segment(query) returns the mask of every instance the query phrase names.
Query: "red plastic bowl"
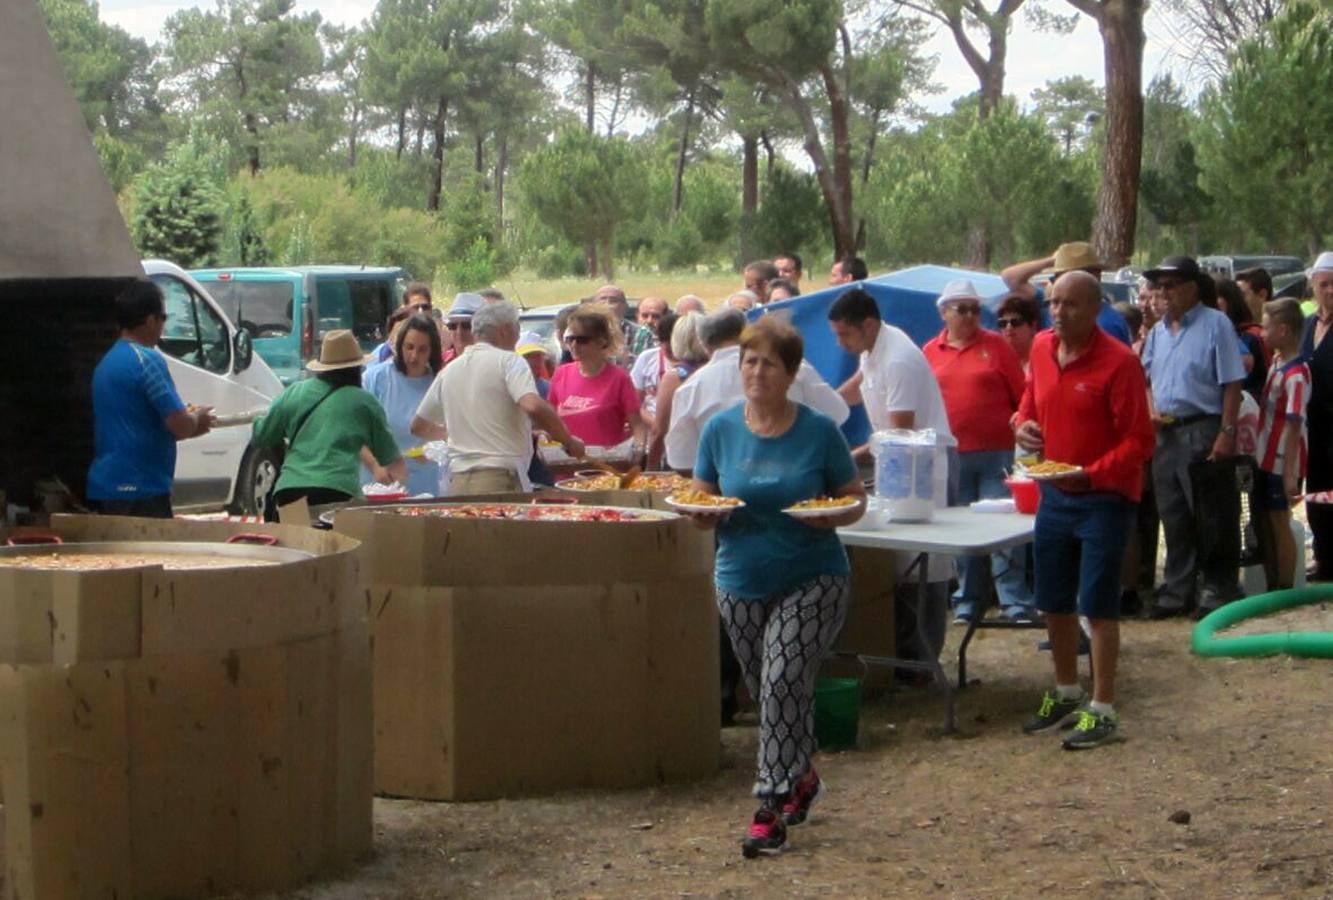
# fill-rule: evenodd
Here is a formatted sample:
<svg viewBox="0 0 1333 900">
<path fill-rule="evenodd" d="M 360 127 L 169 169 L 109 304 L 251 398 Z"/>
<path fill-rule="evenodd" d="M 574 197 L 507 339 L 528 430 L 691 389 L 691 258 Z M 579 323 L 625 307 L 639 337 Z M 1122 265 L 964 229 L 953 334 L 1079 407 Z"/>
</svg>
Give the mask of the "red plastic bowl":
<svg viewBox="0 0 1333 900">
<path fill-rule="evenodd" d="M 1015 507 L 1019 513 L 1031 515 L 1035 514 L 1040 503 L 1040 490 L 1038 481 L 1030 480 L 1008 479 L 1004 482 L 1009 488 L 1015 502 Z"/>
</svg>

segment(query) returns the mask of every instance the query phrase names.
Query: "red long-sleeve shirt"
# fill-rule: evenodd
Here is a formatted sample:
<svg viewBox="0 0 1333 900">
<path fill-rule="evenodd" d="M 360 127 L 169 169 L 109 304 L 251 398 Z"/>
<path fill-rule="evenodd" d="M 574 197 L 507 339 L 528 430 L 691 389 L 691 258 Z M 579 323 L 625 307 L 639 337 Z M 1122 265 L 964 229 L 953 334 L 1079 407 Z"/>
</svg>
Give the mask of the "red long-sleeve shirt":
<svg viewBox="0 0 1333 900">
<path fill-rule="evenodd" d="M 1036 336 L 1030 355 L 1029 374 L 1017 420 L 1019 424 L 1035 419 L 1042 432 L 1046 459 L 1083 466 L 1093 490 L 1116 492 L 1135 502 L 1140 499 L 1144 464 L 1154 453 L 1155 436 L 1148 408 L 1145 377 L 1139 360 L 1133 351 L 1097 328 L 1086 351 L 1062 369 L 1057 359 L 1058 337 L 1050 330 Z"/>
<path fill-rule="evenodd" d="M 1010 422 L 1025 389 L 1021 360 L 1003 336 L 982 329 L 970 344 L 960 349 L 950 346 L 946 329 L 938 337 L 927 342 L 922 350 L 939 383 L 951 429 L 961 452 L 1013 449 L 1014 443 Z"/>
</svg>

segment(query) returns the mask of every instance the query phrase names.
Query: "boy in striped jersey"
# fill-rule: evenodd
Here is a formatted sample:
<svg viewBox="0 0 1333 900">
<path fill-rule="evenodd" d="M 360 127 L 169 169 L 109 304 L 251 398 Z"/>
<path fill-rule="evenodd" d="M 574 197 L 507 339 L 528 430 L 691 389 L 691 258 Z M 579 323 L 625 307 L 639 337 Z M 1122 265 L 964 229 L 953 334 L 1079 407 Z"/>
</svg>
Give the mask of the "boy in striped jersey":
<svg viewBox="0 0 1333 900">
<path fill-rule="evenodd" d="M 1311 374 L 1305 358 L 1300 355 L 1299 348 L 1304 322 L 1297 300 L 1281 299 L 1265 303 L 1262 321 L 1265 338 L 1274 353 L 1262 395 L 1256 452 L 1263 482 L 1262 491 L 1268 515 L 1271 540 L 1264 541 L 1264 563 L 1269 590 L 1291 588 L 1295 563 L 1295 548 L 1290 525 L 1290 505 L 1301 500 L 1301 483 L 1305 474 L 1307 454 L 1306 413 L 1310 394 Z"/>
</svg>

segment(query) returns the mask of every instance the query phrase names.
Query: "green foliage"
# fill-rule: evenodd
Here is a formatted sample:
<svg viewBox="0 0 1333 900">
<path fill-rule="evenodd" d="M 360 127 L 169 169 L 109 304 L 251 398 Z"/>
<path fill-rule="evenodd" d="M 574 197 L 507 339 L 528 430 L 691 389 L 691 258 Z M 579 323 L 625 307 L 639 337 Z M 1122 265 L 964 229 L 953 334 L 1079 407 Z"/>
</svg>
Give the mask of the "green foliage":
<svg viewBox="0 0 1333 900">
<path fill-rule="evenodd" d="M 446 266 L 446 272 L 449 283 L 459 290 L 470 290 L 493 283 L 498 273 L 498 260 L 495 250 L 485 237 L 477 236 L 461 255 L 450 256 Z"/>
<path fill-rule="evenodd" d="M 118 193 L 128 186 L 147 163 L 145 155 L 139 147 L 129 141 L 112 135 L 104 131 L 98 131 L 93 138 L 94 146 L 99 156 L 103 170 L 114 192 Z"/>
<path fill-rule="evenodd" d="M 609 271 L 611 248 L 618 229 L 630 220 L 644 202 L 643 184 L 636 155 L 630 145 L 622 139 L 603 138 L 579 129 L 568 129 L 548 145 L 531 153 L 522 165 L 519 177 L 525 199 L 540 220 L 572 244 L 597 244 L 603 255 L 602 265 Z"/>
<path fill-rule="evenodd" d="M 784 163 L 779 163 L 765 182 L 762 201 L 752 226 L 752 243 L 760 254 L 771 257 L 785 251 L 797 252 L 806 257 L 813 257 L 812 248 L 828 246 L 828 215 L 823 195 L 813 174 L 796 171 Z"/>
<path fill-rule="evenodd" d="M 1032 94 L 1035 105 L 1034 113 L 1043 120 L 1048 130 L 1058 138 L 1064 156 L 1069 156 L 1078 149 L 1091 133 L 1093 124 L 1104 115 L 1105 103 L 1102 89 L 1084 76 L 1071 76 L 1048 81 L 1045 87 L 1035 89 Z"/>
<path fill-rule="evenodd" d="M 193 145 L 187 143 L 174 148 L 164 162 L 150 166 L 134 184 L 134 213 L 130 223 L 131 235 L 142 257 L 164 257 L 186 268 L 213 265 L 216 260 L 223 233 L 222 219 L 225 211 L 225 199 L 222 189 L 210 178 L 208 168 Z"/>
<path fill-rule="evenodd" d="M 700 262 L 704 253 L 704 244 L 700 230 L 688 215 L 682 214 L 675 219 L 667 222 L 661 230 L 655 246 L 657 258 L 661 266 L 668 269 L 679 269 L 691 267 Z"/>
<path fill-rule="evenodd" d="M 1324 246 L 1333 216 L 1333 168 L 1327 163 L 1333 156 L 1333 94 L 1328 89 L 1328 73 L 1333 70 L 1333 14 L 1324 3 L 1294 0 L 1271 23 L 1236 49 L 1229 74 L 1201 100 L 1202 119 L 1196 143 L 1201 186 L 1227 213 L 1228 232 L 1222 236 L 1232 248 L 1247 240 L 1269 251 L 1304 249 L 1312 255 Z"/>
</svg>

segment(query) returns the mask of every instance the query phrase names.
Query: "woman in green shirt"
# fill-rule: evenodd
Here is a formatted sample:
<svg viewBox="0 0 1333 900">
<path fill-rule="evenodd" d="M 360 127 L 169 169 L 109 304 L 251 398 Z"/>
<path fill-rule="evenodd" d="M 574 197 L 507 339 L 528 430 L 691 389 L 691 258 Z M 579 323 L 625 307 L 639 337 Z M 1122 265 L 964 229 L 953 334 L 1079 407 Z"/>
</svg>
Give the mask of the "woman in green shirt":
<svg viewBox="0 0 1333 900">
<path fill-rule="evenodd" d="M 355 336 L 349 330 L 335 330 L 324 336 L 319 359 L 306 365 L 315 377 L 293 383 L 275 400 L 267 414 L 255 422 L 252 442 L 258 447 L 286 447 L 282 469 L 275 486 L 274 507 L 285 505 L 303 497 L 312 505 L 344 501 L 360 496 L 360 451 L 365 446 L 385 470 L 390 481 L 406 482 L 406 466 L 379 402 L 361 387 L 363 357 Z"/>
</svg>

